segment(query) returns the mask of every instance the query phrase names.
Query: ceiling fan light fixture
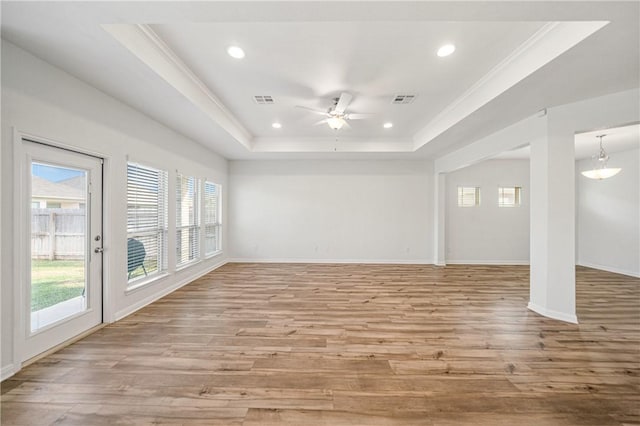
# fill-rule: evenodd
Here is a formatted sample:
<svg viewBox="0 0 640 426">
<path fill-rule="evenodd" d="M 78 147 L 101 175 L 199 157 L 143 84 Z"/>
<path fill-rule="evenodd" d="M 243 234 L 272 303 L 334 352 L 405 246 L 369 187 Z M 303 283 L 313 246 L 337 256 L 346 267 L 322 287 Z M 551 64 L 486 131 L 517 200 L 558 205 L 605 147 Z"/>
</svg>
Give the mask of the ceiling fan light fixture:
<svg viewBox="0 0 640 426">
<path fill-rule="evenodd" d="M 389 122 L 387 122 L 383 124 L 383 126 L 385 129 L 389 129 L 393 127 L 393 123 Z"/>
<path fill-rule="evenodd" d="M 445 44 L 439 48 L 437 52 L 437 56 L 441 57 L 445 57 L 450 55 L 455 52 L 456 48 L 455 45 L 451 44 Z"/>
<path fill-rule="evenodd" d="M 227 52 L 230 56 L 236 59 L 241 59 L 245 57 L 245 53 L 242 48 L 241 48 L 237 46 L 232 46 L 228 47 Z"/>
<path fill-rule="evenodd" d="M 609 157 L 605 151 L 602 144 L 602 140 L 605 134 L 596 136 L 599 140 L 600 150 L 598 154 L 593 156 L 592 159 L 594 164 L 593 169 L 581 172 L 582 175 L 588 178 L 593 179 L 600 180 L 608 178 L 614 176 L 620 172 L 622 168 L 611 168 L 607 167 L 607 164 Z"/>
<path fill-rule="evenodd" d="M 332 116 L 327 119 L 327 123 L 331 129 L 335 130 L 339 130 L 343 127 L 345 123 L 344 119 L 340 117 Z"/>
</svg>

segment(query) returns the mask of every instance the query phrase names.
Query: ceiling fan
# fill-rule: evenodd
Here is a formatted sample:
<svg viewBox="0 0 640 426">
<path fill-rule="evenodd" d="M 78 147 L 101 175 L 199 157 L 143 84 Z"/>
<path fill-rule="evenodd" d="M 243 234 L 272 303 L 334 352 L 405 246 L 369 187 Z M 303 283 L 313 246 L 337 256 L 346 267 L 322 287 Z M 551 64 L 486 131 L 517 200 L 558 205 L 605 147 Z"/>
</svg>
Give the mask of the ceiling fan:
<svg viewBox="0 0 640 426">
<path fill-rule="evenodd" d="M 331 129 L 338 131 L 345 125 L 349 127 L 347 121 L 350 120 L 362 119 L 366 118 L 370 115 L 368 114 L 347 113 L 346 109 L 353 98 L 351 94 L 344 92 L 339 97 L 333 99 L 333 105 L 326 111 L 319 110 L 302 106 L 295 106 L 298 108 L 304 109 L 313 113 L 325 116 L 326 118 L 314 124 L 318 124 L 327 123 Z"/>
</svg>

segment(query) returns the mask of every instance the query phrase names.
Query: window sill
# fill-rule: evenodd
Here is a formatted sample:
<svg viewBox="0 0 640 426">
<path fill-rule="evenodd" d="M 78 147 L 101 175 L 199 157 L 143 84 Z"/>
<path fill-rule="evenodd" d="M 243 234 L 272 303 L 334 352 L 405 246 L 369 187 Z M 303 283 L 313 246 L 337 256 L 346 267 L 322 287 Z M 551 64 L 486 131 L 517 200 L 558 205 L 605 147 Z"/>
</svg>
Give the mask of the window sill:
<svg viewBox="0 0 640 426">
<path fill-rule="evenodd" d="M 127 287 L 125 291 L 125 295 L 128 295 L 148 286 L 152 284 L 169 276 L 171 274 L 164 272 L 138 281 L 135 281 L 133 285 Z"/>
<path fill-rule="evenodd" d="M 223 251 L 222 250 L 218 250 L 218 251 L 211 253 L 207 255 L 205 255 L 205 260 L 208 260 L 222 255 L 223 253 Z"/>
<path fill-rule="evenodd" d="M 183 271 L 181 270 L 187 269 L 192 266 L 196 265 L 202 262 L 202 260 L 200 259 L 196 259 L 194 260 L 176 267 L 176 272 Z"/>
</svg>

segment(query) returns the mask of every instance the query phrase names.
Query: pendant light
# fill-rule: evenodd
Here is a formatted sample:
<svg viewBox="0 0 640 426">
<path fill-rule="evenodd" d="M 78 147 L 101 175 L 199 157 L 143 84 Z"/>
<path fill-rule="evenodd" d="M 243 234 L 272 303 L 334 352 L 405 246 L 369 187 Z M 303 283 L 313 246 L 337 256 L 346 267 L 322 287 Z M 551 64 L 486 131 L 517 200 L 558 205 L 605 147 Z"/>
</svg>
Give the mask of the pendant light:
<svg viewBox="0 0 640 426">
<path fill-rule="evenodd" d="M 608 178 L 613 176 L 620 172 L 622 168 L 608 168 L 607 164 L 609 157 L 606 153 L 603 147 L 602 142 L 603 137 L 606 136 L 605 134 L 596 136 L 599 140 L 599 144 L 600 148 L 599 154 L 593 156 L 592 159 L 594 165 L 593 169 L 582 172 L 582 175 L 588 178 L 600 180 Z"/>
</svg>

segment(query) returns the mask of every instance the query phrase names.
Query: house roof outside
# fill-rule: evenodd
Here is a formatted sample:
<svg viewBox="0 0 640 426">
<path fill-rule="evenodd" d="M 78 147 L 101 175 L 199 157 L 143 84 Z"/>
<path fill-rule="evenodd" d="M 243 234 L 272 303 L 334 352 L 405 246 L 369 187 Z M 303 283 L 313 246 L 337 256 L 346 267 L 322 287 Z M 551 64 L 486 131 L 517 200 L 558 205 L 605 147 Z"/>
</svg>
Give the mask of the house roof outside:
<svg viewBox="0 0 640 426">
<path fill-rule="evenodd" d="M 84 180 L 84 176 L 76 178 L 72 178 L 67 180 L 73 180 L 72 185 L 63 183 L 66 181 L 57 182 L 50 181 L 37 176 L 32 176 L 32 198 L 54 199 L 67 200 L 86 200 L 86 194 L 80 185 L 79 180 Z"/>
<path fill-rule="evenodd" d="M 72 187 L 80 190 L 84 190 L 86 184 L 86 180 L 84 175 L 81 175 L 62 180 L 57 182 L 57 183 Z"/>
</svg>

